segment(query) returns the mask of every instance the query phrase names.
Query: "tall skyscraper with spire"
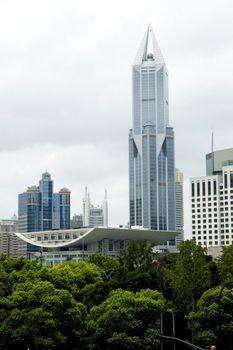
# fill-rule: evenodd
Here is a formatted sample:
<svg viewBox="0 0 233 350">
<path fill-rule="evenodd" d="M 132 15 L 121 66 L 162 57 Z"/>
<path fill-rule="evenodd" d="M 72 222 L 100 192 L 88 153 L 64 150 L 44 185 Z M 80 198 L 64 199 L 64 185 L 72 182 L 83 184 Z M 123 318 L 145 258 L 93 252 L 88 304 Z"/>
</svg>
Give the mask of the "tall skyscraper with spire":
<svg viewBox="0 0 233 350">
<path fill-rule="evenodd" d="M 175 172 L 174 149 L 174 132 L 169 122 L 168 81 L 168 75 L 167 68 L 152 29 L 149 25 L 132 66 L 133 92 L 133 126 L 129 133 L 129 188 L 130 222 L 130 226 L 142 226 L 146 228 L 157 230 L 175 230 L 176 225 L 175 214 Z"/>
</svg>

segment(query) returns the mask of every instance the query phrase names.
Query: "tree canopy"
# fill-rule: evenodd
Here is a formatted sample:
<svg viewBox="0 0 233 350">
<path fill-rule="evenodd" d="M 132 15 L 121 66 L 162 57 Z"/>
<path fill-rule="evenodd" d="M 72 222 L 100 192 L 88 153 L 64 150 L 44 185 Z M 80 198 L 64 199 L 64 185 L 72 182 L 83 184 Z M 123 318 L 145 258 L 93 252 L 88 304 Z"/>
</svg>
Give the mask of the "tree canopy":
<svg viewBox="0 0 233 350">
<path fill-rule="evenodd" d="M 189 325 L 194 342 L 202 346 L 210 345 L 211 340 L 219 338 L 218 329 L 218 297 L 223 284 L 232 280 L 233 262 L 233 246 L 223 248 L 222 257 L 216 260 L 206 255 L 205 250 L 191 241 L 185 241 L 180 246 L 180 254 L 176 255 L 168 253 L 160 257 L 153 253 L 152 247 L 146 243 L 131 242 L 125 252 L 117 259 L 98 253 L 93 254 L 88 261 L 68 261 L 56 266 L 45 266 L 35 261 L 28 261 L 22 258 L 14 260 L 0 257 L 0 348 L 6 350 L 20 349 L 41 350 L 56 349 L 60 350 L 95 349 L 134 349 L 157 350 L 159 346 L 160 323 L 160 312 L 173 311 L 188 315 Z M 233 336 L 232 318 L 233 310 L 233 300 L 229 289 L 224 288 L 221 299 L 222 327 L 225 350 L 230 350 L 230 340 Z"/>
</svg>

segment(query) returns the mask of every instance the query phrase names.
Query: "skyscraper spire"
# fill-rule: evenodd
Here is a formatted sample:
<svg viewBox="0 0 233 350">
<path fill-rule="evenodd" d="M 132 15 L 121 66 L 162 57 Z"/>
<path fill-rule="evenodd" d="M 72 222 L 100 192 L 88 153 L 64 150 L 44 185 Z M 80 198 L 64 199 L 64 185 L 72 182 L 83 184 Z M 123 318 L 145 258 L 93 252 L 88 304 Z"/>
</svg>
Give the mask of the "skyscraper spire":
<svg viewBox="0 0 233 350">
<path fill-rule="evenodd" d="M 162 54 L 156 39 L 151 25 L 149 24 L 145 34 L 142 41 L 140 45 L 136 56 L 133 65 L 136 66 L 141 65 L 143 61 L 147 61 L 147 55 L 149 54 L 153 54 L 153 60 L 154 60 L 156 64 L 165 64 Z M 152 49 L 152 52 L 149 52 L 148 48 Z"/>
</svg>

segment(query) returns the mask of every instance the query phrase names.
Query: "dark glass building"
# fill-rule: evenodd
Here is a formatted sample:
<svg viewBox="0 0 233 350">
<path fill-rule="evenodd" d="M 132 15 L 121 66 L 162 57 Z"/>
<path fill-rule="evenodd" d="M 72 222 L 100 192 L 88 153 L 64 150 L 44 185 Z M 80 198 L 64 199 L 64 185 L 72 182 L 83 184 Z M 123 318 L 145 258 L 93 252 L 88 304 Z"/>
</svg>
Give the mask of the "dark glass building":
<svg viewBox="0 0 233 350">
<path fill-rule="evenodd" d="M 46 172 L 42 174 L 42 178 L 39 185 L 40 190 L 41 194 L 41 230 L 43 231 L 52 229 L 52 212 L 53 206 L 52 208 L 53 194 L 53 182 L 51 179 L 51 175 L 47 172 Z"/>
<path fill-rule="evenodd" d="M 70 192 L 67 188 L 63 188 L 59 191 L 60 209 L 60 229 L 65 229 L 70 228 Z"/>
</svg>

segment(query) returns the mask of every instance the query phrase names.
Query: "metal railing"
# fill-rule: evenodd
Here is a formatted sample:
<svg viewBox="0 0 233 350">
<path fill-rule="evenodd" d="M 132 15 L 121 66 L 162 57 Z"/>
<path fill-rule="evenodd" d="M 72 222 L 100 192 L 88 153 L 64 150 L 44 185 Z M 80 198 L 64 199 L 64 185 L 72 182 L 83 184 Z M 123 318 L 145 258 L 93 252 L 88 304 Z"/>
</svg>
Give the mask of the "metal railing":
<svg viewBox="0 0 233 350">
<path fill-rule="evenodd" d="M 160 349 L 163 350 L 174 350 L 185 349 L 190 348 L 194 350 L 206 350 L 187 341 L 176 337 L 170 336 L 160 335 L 161 341 L 161 345 Z M 166 340 L 170 341 L 169 342 L 168 341 L 166 345 Z M 181 345 L 183 346 L 178 346 Z"/>
</svg>

